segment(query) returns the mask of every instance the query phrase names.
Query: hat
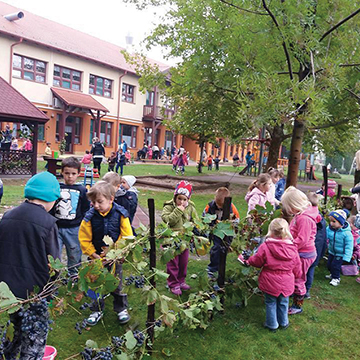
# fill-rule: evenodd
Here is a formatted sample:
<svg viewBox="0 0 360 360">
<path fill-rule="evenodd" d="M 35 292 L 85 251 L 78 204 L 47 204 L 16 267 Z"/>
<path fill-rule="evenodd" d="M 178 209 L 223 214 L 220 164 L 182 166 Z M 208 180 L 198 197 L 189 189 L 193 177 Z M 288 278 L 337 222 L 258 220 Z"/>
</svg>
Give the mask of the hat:
<svg viewBox="0 0 360 360">
<path fill-rule="evenodd" d="M 346 215 L 346 220 L 350 215 L 350 211 L 348 209 L 344 208 L 341 210 L 344 211 Z"/>
<path fill-rule="evenodd" d="M 42 200 L 48 202 L 56 201 L 60 196 L 60 187 L 59 183 L 54 175 L 46 171 L 35 175 L 29 179 L 25 186 L 24 194 L 25 198 L 30 199 L 37 199 Z"/>
<path fill-rule="evenodd" d="M 333 217 L 336 220 L 342 225 L 344 225 L 346 221 L 347 216 L 344 210 L 338 210 L 330 212 L 329 216 Z"/>
<path fill-rule="evenodd" d="M 130 188 L 136 183 L 136 177 L 132 175 L 124 175 L 126 176 L 122 176 L 122 180 L 123 179 L 126 181 Z"/>
<path fill-rule="evenodd" d="M 328 182 L 328 188 L 331 189 L 335 189 L 337 185 L 336 181 L 329 179 Z"/>
<path fill-rule="evenodd" d="M 182 181 L 178 183 L 175 189 L 174 196 L 178 195 L 180 194 L 185 196 L 189 199 L 190 199 L 192 192 L 192 186 L 189 182 L 182 180 Z"/>
</svg>

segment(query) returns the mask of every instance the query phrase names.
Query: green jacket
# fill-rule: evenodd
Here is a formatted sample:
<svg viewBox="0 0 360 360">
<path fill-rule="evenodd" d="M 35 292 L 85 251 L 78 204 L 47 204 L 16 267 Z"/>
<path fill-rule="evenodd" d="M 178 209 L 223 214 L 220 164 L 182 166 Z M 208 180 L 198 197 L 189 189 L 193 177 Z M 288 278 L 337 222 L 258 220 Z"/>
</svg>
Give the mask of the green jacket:
<svg viewBox="0 0 360 360">
<path fill-rule="evenodd" d="M 171 229 L 178 231 L 183 229 L 183 223 L 194 220 L 199 218 L 197 213 L 193 202 L 189 200 L 189 203 L 185 210 L 183 211 L 178 208 L 175 203 L 173 199 L 164 203 L 163 211 L 162 212 L 161 217 L 164 222 L 168 224 Z"/>
</svg>

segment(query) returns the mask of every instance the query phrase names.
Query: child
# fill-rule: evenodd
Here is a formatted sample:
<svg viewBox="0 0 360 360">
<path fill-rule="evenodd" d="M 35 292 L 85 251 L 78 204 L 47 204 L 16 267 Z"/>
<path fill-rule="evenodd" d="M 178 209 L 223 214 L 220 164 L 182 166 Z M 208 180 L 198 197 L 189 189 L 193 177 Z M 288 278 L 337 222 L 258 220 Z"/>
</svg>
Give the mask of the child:
<svg viewBox="0 0 360 360">
<path fill-rule="evenodd" d="M 214 158 L 215 170 L 218 171 L 219 171 L 219 166 L 220 160 L 219 156 L 216 156 L 215 160 Z"/>
<path fill-rule="evenodd" d="M 216 190 L 215 199 L 207 204 L 203 212 L 203 217 L 206 214 L 217 215 L 217 218 L 209 225 L 214 226 L 219 221 L 221 221 L 223 216 L 223 207 L 225 198 L 230 196 L 230 191 L 225 187 L 221 187 Z M 213 235 L 210 240 L 214 243 L 210 251 L 210 262 L 207 268 L 209 278 L 215 280 L 215 275 L 214 273 L 218 272 L 220 256 L 223 246 L 223 240 L 218 237 Z M 232 202 L 230 211 L 231 219 L 239 221 L 239 214 L 237 209 Z M 230 244 L 233 238 L 229 238 Z"/>
<path fill-rule="evenodd" d="M 255 161 L 253 159 L 255 154 L 251 154 L 251 151 L 248 151 L 246 156 L 245 156 L 247 167 L 247 174 L 250 175 L 251 173 L 251 168 L 255 165 Z"/>
<path fill-rule="evenodd" d="M 114 171 L 114 168 L 116 163 L 117 157 L 115 152 L 111 152 L 111 156 L 108 159 L 108 172 L 113 171 Z"/>
<path fill-rule="evenodd" d="M 57 232 L 56 219 L 48 213 L 60 195 L 60 187 L 56 177 L 48 172 L 41 172 L 28 180 L 24 189 L 26 201 L 20 205 L 5 213 L 0 223 L 0 282 L 6 282 L 10 289 L 18 299 L 27 299 L 30 293 L 34 291 L 34 287 L 38 287 L 41 292 L 50 279 L 48 262 L 48 255 L 58 259 L 60 254 L 57 238 Z M 4 353 L 6 359 L 15 359 L 20 352 L 20 359 L 43 359 L 48 332 L 48 326 L 37 328 L 35 338 L 29 336 L 29 330 L 23 328 L 21 312 L 25 310 L 21 309 L 9 316 L 13 325 L 11 341 L 7 340 Z M 50 317 L 46 306 L 42 300 L 29 306 L 30 316 L 42 316 L 45 320 Z"/>
<path fill-rule="evenodd" d="M 84 186 L 76 183 L 77 179 L 80 174 L 81 164 L 77 158 L 73 157 L 69 157 L 62 160 L 61 169 L 61 173 L 65 182 L 60 184 L 60 198 L 50 213 L 57 219 L 57 224 L 59 231 L 58 238 L 60 251 L 65 244 L 67 256 L 68 275 L 72 278 L 76 277 L 78 272 L 78 267 L 80 266 L 82 254 L 78 237 L 79 229 L 82 220 L 89 209 L 90 205 L 86 195 L 87 190 Z"/>
<path fill-rule="evenodd" d="M 330 272 L 330 275 L 326 275 L 326 278 L 331 279 L 330 285 L 337 286 L 340 284 L 340 274 L 343 261 L 350 262 L 352 257 L 354 241 L 349 223 L 346 220 L 346 213 L 342 210 L 331 211 L 329 215 L 329 225 L 327 228 L 327 239 L 329 243 L 328 250 L 329 254 L 327 267 Z"/>
<path fill-rule="evenodd" d="M 259 289 L 263 291 L 265 296 L 266 312 L 266 320 L 263 326 L 273 332 L 279 327 L 285 330 L 289 325 L 288 313 L 289 297 L 293 293 L 295 285 L 295 278 L 299 276 L 301 266 L 299 256 L 296 247 L 293 243 L 288 223 L 283 219 L 277 218 L 270 223 L 266 241 L 260 245 L 256 254 L 252 256 L 247 260 L 243 260 L 243 263 L 262 269 L 259 276 Z"/>
<path fill-rule="evenodd" d="M 46 156 L 50 156 L 50 157 L 52 156 L 51 143 L 49 142 L 46 143 L 45 154 Z"/>
<path fill-rule="evenodd" d="M 136 181 L 136 177 L 131 175 L 127 175 L 122 177 L 121 182 L 121 188 L 126 191 L 125 192 L 123 196 L 124 196 L 129 208 L 129 215 L 130 223 L 132 224 L 137 208 L 138 202 L 138 196 L 137 198 L 138 190 L 134 187 L 133 187 Z"/>
<path fill-rule="evenodd" d="M 209 155 L 207 159 L 207 162 L 208 170 L 212 170 L 212 166 L 213 160 L 211 155 Z"/>
<path fill-rule="evenodd" d="M 267 198 L 270 203 L 275 206 L 278 206 L 280 202 L 275 198 L 276 185 L 275 184 L 279 181 L 280 177 L 279 172 L 277 169 L 272 169 L 268 172 L 270 176 L 272 181 L 270 187 L 269 191 L 267 193 Z"/>
<path fill-rule="evenodd" d="M 123 173 L 123 166 L 126 165 L 126 159 L 122 149 L 120 148 L 117 153 L 116 166 L 116 173 L 118 173 L 118 169 L 120 168 L 120 175 L 124 174 Z"/>
<path fill-rule="evenodd" d="M 177 165 L 179 158 L 177 154 L 176 153 L 173 157 L 172 162 L 173 168 L 172 166 L 172 171 L 176 171 L 177 169 Z"/>
<path fill-rule="evenodd" d="M 260 206 L 265 207 L 266 201 L 268 201 L 267 194 L 270 188 L 272 181 L 270 175 L 265 173 L 266 174 L 260 174 L 256 180 L 250 185 L 248 189 L 248 193 L 246 194 L 245 199 L 248 204 L 248 213 L 255 208 L 256 204 Z"/>
<path fill-rule="evenodd" d="M 127 150 L 125 154 L 126 162 L 126 164 L 130 164 L 131 160 L 131 155 L 130 150 Z"/>
<path fill-rule="evenodd" d="M 359 242 L 360 244 L 360 239 L 359 230 L 355 225 L 356 216 L 353 215 L 348 218 L 348 222 L 350 226 L 354 242 L 353 252 L 352 259 L 356 261 L 356 265 L 360 263 L 360 247 Z"/>
<path fill-rule="evenodd" d="M 87 150 L 86 149 L 85 154 L 82 159 L 81 162 L 82 163 L 86 166 L 85 167 L 86 169 L 89 165 L 90 166 L 92 159 L 92 154 L 91 156 L 90 151 Z"/>
<path fill-rule="evenodd" d="M 326 234 L 326 230 L 327 224 L 323 217 L 319 214 L 321 218 L 316 224 L 317 228 L 316 232 L 315 243 L 316 251 L 317 255 L 315 260 L 309 268 L 307 274 L 307 279 L 305 285 L 306 289 L 306 293 L 304 297 L 306 299 L 310 299 L 310 291 L 313 282 L 315 269 L 324 255 L 327 247 Z M 313 192 L 309 192 L 307 196 L 312 206 L 318 208 L 318 203 L 319 199 L 318 195 Z"/>
<path fill-rule="evenodd" d="M 290 315 L 302 313 L 303 309 L 303 302 L 306 291 L 306 282 L 308 269 L 315 260 L 316 256 L 315 240 L 317 229 L 317 223 L 322 220 L 317 207 L 312 205 L 305 194 L 301 191 L 292 186 L 290 186 L 284 193 L 281 201 L 283 210 L 286 214 L 294 216 L 290 224 L 290 231 L 293 238 L 293 242 L 297 248 L 301 262 L 301 270 L 299 274 L 295 279 L 295 289 L 293 299 L 293 303 L 289 309 L 289 313 Z"/>
<path fill-rule="evenodd" d="M 102 238 L 106 235 L 110 236 L 115 243 L 123 237 L 133 235 L 128 216 L 128 212 L 122 207 L 113 202 L 115 194 L 114 187 L 105 181 L 99 181 L 91 188 L 87 194 L 89 200 L 91 201 L 92 207 L 86 214 L 80 226 L 79 234 L 79 238 L 82 251 L 92 259 L 100 259 L 105 256 L 108 248 Z M 117 314 L 121 325 L 131 320 L 127 310 L 128 304 L 127 299 L 127 295 L 121 293 L 122 285 L 122 265 L 117 261 L 115 272 L 120 281 L 118 287 L 112 294 L 114 298 L 114 310 Z M 86 321 L 88 325 L 96 325 L 103 315 L 103 310 L 105 305 L 103 297 L 93 301 L 90 306 L 91 314 Z"/>
<path fill-rule="evenodd" d="M 284 171 L 280 169 L 279 172 L 279 179 L 277 183 L 275 185 L 275 197 L 278 202 L 282 201 L 281 200 L 281 198 L 285 190 L 286 180 L 285 181 Z"/>
<path fill-rule="evenodd" d="M 182 181 L 177 184 L 174 194 L 174 198 L 167 202 L 165 202 L 161 216 L 162 220 L 169 225 L 170 228 L 175 231 L 182 231 L 184 223 L 192 220 L 198 218 L 198 216 L 194 204 L 190 199 L 192 191 L 192 185 L 186 181 Z M 189 250 L 187 249 L 167 263 L 167 272 L 169 275 L 167 282 L 171 292 L 176 295 L 181 295 L 183 290 L 185 291 L 190 289 L 190 287 L 185 281 L 189 254 Z"/>
</svg>

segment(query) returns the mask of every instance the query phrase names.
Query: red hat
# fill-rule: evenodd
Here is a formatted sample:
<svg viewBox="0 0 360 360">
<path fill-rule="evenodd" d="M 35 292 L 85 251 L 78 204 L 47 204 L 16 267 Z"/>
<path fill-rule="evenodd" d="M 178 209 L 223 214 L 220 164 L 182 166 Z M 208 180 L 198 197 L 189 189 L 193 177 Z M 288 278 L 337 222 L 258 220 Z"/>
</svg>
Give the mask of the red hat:
<svg viewBox="0 0 360 360">
<path fill-rule="evenodd" d="M 178 195 L 179 194 L 186 196 L 189 200 L 190 199 L 192 192 L 192 186 L 189 182 L 182 180 L 177 185 L 175 189 L 174 196 Z"/>
</svg>

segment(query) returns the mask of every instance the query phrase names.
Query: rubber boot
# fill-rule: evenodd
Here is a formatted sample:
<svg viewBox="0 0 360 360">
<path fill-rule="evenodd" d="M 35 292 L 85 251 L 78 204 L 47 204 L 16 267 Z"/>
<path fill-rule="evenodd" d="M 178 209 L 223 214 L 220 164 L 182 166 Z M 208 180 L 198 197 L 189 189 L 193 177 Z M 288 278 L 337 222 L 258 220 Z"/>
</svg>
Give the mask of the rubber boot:
<svg viewBox="0 0 360 360">
<path fill-rule="evenodd" d="M 304 295 L 302 295 L 294 294 L 293 299 L 293 303 L 291 307 L 289 308 L 288 313 L 290 315 L 292 315 L 302 313 L 303 309 L 302 308 L 304 300 Z"/>
</svg>

